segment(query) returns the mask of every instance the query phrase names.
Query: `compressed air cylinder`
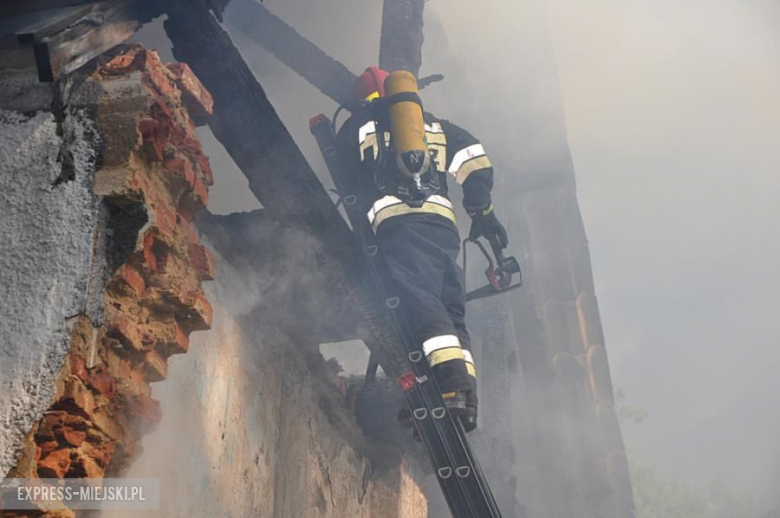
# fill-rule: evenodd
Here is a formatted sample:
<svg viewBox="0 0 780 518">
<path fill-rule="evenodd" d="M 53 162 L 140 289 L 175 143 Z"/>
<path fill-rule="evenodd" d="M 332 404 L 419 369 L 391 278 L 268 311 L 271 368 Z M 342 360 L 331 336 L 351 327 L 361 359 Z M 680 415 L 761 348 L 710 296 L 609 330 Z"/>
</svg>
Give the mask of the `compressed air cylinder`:
<svg viewBox="0 0 780 518">
<path fill-rule="evenodd" d="M 397 164 L 402 173 L 419 181 L 420 175 L 426 172 L 430 164 L 430 156 L 425 139 L 425 131 L 422 107 L 411 99 L 392 104 L 389 109 L 390 128 L 392 141 Z M 415 76 L 407 71 L 400 70 L 390 73 L 385 82 L 385 96 L 391 100 L 395 95 L 404 93 L 419 94 Z"/>
</svg>

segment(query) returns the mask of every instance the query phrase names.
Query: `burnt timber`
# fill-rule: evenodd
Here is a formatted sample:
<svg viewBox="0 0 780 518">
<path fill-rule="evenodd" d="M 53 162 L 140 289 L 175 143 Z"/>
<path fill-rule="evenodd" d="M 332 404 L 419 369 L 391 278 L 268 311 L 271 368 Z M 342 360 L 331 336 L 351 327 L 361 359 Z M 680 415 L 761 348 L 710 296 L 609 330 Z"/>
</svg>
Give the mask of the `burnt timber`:
<svg viewBox="0 0 780 518">
<path fill-rule="evenodd" d="M 19 25 L 16 30 L 16 48 L 23 48 L 31 45 L 40 81 L 47 82 L 54 81 L 78 69 L 95 58 L 130 38 L 142 25 L 163 12 L 159 4 L 142 0 L 111 0 L 102 2 L 95 2 L 25 14 L 18 15 Z M 57 6 L 62 4 L 57 2 L 49 2 L 46 6 Z"/>
<path fill-rule="evenodd" d="M 351 87 L 356 77 L 345 65 L 330 56 L 260 4 L 253 0 L 233 0 L 241 9 L 241 16 L 233 16 L 228 19 L 231 26 L 239 31 L 250 40 L 262 47 L 326 95 L 341 105 L 350 101 Z"/>
<path fill-rule="evenodd" d="M 398 349 L 394 331 L 385 312 L 383 302 L 377 299 L 371 278 L 358 243 L 275 111 L 263 89 L 246 64 L 228 35 L 204 9 L 183 0 L 170 2 L 165 28 L 173 44 L 175 58 L 188 63 L 213 96 L 215 103 L 214 115 L 209 119 L 209 126 L 248 179 L 250 189 L 272 217 L 295 222 L 321 239 L 319 255 L 335 286 L 348 295 L 356 312 L 364 322 L 370 334 L 365 341 L 378 356 L 387 375 L 394 378 L 406 372 L 407 359 Z"/>
<path fill-rule="evenodd" d="M 380 68 L 387 70 L 407 70 L 418 76 L 422 60 L 423 30 L 423 16 L 425 0 L 393 0 L 383 2 L 382 27 L 381 31 L 379 64 Z"/>
</svg>

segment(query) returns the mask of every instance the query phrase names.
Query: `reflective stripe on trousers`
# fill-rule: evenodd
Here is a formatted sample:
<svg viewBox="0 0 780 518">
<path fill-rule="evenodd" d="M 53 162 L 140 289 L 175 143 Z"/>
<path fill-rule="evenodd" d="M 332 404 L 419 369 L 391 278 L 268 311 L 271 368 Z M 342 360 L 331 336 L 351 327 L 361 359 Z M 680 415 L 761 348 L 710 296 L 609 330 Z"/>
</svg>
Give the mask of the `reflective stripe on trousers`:
<svg viewBox="0 0 780 518">
<path fill-rule="evenodd" d="M 439 195 L 432 195 L 428 197 L 421 207 L 412 207 L 403 202 L 399 197 L 387 195 L 374 202 L 372 208 L 368 211 L 367 216 L 372 227 L 375 232 L 382 222 L 392 217 L 404 214 L 420 213 L 437 214 L 446 218 L 456 224 L 456 219 L 452 204 L 447 198 Z"/>
</svg>

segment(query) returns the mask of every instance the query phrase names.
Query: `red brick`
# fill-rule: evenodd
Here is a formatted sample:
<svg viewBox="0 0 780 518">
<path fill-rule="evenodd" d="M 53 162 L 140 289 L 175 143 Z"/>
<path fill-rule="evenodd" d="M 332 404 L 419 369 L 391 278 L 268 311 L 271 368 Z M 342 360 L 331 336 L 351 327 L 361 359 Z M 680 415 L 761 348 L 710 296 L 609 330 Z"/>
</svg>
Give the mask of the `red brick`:
<svg viewBox="0 0 780 518">
<path fill-rule="evenodd" d="M 214 176 L 211 167 L 209 157 L 202 153 L 200 153 L 193 157 L 193 158 L 198 165 L 198 169 L 200 173 L 201 177 L 205 185 L 212 186 L 214 182 Z"/>
<path fill-rule="evenodd" d="M 205 246 L 198 244 L 190 244 L 189 249 L 188 256 L 190 263 L 197 272 L 200 279 L 203 280 L 214 280 L 215 265 L 215 261 L 210 251 Z"/>
<path fill-rule="evenodd" d="M 102 370 L 96 370 L 91 372 L 89 376 L 88 383 L 92 388 L 100 394 L 110 397 L 113 395 L 115 388 L 114 378 Z"/>
<path fill-rule="evenodd" d="M 96 447 L 92 448 L 86 453 L 90 458 L 94 460 L 98 467 L 104 468 L 108 465 L 114 452 L 114 445 L 110 443 L 103 443 Z"/>
<path fill-rule="evenodd" d="M 184 207 L 189 208 L 195 211 L 205 208 L 208 203 L 208 189 L 198 176 L 196 177 L 193 189 L 185 192 L 182 196 L 179 202 L 179 207 Z"/>
<path fill-rule="evenodd" d="M 118 268 L 109 282 L 108 289 L 124 295 L 142 295 L 146 288 L 144 279 L 135 268 L 128 264 L 124 264 Z"/>
<path fill-rule="evenodd" d="M 159 324 L 155 327 L 156 346 L 159 352 L 164 356 L 169 356 L 175 354 L 182 354 L 187 352 L 189 347 L 189 337 L 187 332 L 172 318 L 170 321 Z"/>
<path fill-rule="evenodd" d="M 84 358 L 80 355 L 71 353 L 69 359 L 71 374 L 83 381 L 87 381 L 87 372 Z"/>
<path fill-rule="evenodd" d="M 174 335 L 173 340 L 167 343 L 171 354 L 177 354 L 186 353 L 189 348 L 189 336 L 178 323 L 174 323 Z"/>
<path fill-rule="evenodd" d="M 56 406 L 64 407 L 74 406 L 84 412 L 87 416 L 91 416 L 94 412 L 95 406 L 94 396 L 86 386 L 77 378 L 71 377 L 65 382 L 63 393 Z"/>
<path fill-rule="evenodd" d="M 199 169 L 203 162 L 203 156 L 202 145 L 192 130 L 189 128 L 179 126 L 171 135 L 171 144 L 180 152 L 194 161 L 198 167 L 195 169 Z"/>
<path fill-rule="evenodd" d="M 178 209 L 179 214 L 185 221 L 190 222 L 194 220 L 195 212 L 193 208 L 186 205 L 186 203 L 182 203 L 183 197 L 181 198 Z"/>
<path fill-rule="evenodd" d="M 160 234 L 154 237 L 156 237 L 168 243 L 173 243 L 175 234 L 177 229 L 177 224 L 176 213 L 172 210 L 163 202 L 158 200 L 154 205 L 151 210 L 154 220 L 154 226 Z"/>
<path fill-rule="evenodd" d="M 157 52 L 153 51 L 146 51 L 147 55 L 146 66 L 144 72 L 144 78 L 146 82 L 157 94 L 170 99 L 176 98 L 176 90 L 174 82 L 174 76 L 170 71 L 161 61 Z"/>
<path fill-rule="evenodd" d="M 163 236 L 155 231 L 150 231 L 144 236 L 140 256 L 143 262 L 143 268 L 147 276 L 146 280 L 147 288 L 151 287 L 151 281 L 148 276 L 149 273 L 164 273 L 165 271 L 170 251 L 170 245 L 176 241 L 173 236 Z M 162 240 L 169 239 L 168 243 Z"/>
<path fill-rule="evenodd" d="M 179 228 L 188 244 L 195 244 L 199 243 L 199 235 L 196 229 L 192 224 L 187 221 L 183 221 L 179 223 Z"/>
<path fill-rule="evenodd" d="M 149 162 L 158 162 L 162 161 L 166 147 L 170 138 L 170 126 L 157 119 L 145 119 L 139 122 L 138 127 L 143 139 L 143 147 L 144 155 Z"/>
<path fill-rule="evenodd" d="M 36 434 L 36 441 L 41 442 L 51 441 L 56 439 L 56 430 L 61 427 L 64 422 L 64 418 L 67 413 L 62 411 L 53 411 L 51 412 L 47 412 L 40 421 L 38 430 Z"/>
<path fill-rule="evenodd" d="M 165 357 L 159 353 L 155 348 L 145 353 L 143 369 L 145 378 L 149 383 L 163 381 L 167 375 L 167 361 Z"/>
<path fill-rule="evenodd" d="M 120 315 L 107 325 L 107 336 L 118 340 L 122 345 L 131 350 L 142 351 L 144 347 L 142 334 L 137 323 L 126 315 Z"/>
<path fill-rule="evenodd" d="M 178 182 L 191 188 L 194 186 L 196 175 L 189 160 L 185 158 L 172 158 L 164 162 L 164 172 L 171 178 Z"/>
<path fill-rule="evenodd" d="M 162 300 L 156 302 L 157 309 L 166 310 L 174 314 L 185 332 L 189 333 L 193 331 L 206 330 L 210 329 L 213 315 L 211 306 L 203 294 L 198 291 L 192 291 L 176 290 L 177 286 L 172 286 L 167 289 L 162 291 Z"/>
<path fill-rule="evenodd" d="M 175 83 L 182 93 L 182 98 L 193 119 L 200 119 L 208 116 L 212 114 L 214 101 L 211 95 L 195 75 L 187 64 L 179 63 L 168 64 L 168 67 L 173 74 Z"/>
<path fill-rule="evenodd" d="M 53 452 L 41 460 L 38 465 L 38 475 L 42 478 L 62 478 L 69 470 L 71 465 L 70 454 L 70 449 L 61 449 Z"/>
<path fill-rule="evenodd" d="M 79 447 L 86 440 L 87 434 L 86 430 L 81 430 L 72 428 L 64 427 L 61 432 L 62 437 L 65 442 L 75 447 Z"/>
<path fill-rule="evenodd" d="M 106 63 L 102 65 L 99 70 L 100 75 L 107 77 L 125 75 L 137 70 L 143 70 L 146 65 L 147 54 L 141 45 L 134 45 L 126 51 L 114 57 Z"/>
<path fill-rule="evenodd" d="M 37 443 L 38 447 L 37 446 L 35 458 L 37 463 L 42 457 L 43 459 L 59 448 L 59 442 L 55 439 L 47 441 L 42 441 Z"/>
<path fill-rule="evenodd" d="M 144 265 L 148 270 L 153 272 L 157 270 L 157 260 L 153 250 L 154 241 L 155 241 L 153 233 L 148 233 L 143 237 L 142 247 L 141 251 Z"/>
<path fill-rule="evenodd" d="M 211 328 L 213 317 L 213 311 L 210 304 L 203 294 L 197 293 L 193 293 L 193 302 L 191 306 L 191 317 L 188 319 L 187 326 L 191 331 L 206 330 Z"/>
<path fill-rule="evenodd" d="M 114 393 L 114 397 L 124 394 L 129 394 L 133 395 L 147 393 L 149 389 L 148 385 L 141 374 L 129 360 L 112 351 L 106 355 L 106 371 L 114 380 L 115 388 Z"/>
</svg>

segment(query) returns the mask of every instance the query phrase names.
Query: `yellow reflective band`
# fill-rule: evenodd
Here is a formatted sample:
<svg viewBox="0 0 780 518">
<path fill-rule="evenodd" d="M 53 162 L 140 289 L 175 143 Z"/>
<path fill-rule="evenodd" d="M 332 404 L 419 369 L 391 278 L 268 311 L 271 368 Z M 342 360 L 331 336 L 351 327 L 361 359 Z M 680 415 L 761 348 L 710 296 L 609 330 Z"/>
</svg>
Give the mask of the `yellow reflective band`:
<svg viewBox="0 0 780 518">
<path fill-rule="evenodd" d="M 446 145 L 437 143 L 431 143 L 429 142 L 428 146 L 431 151 L 435 161 L 437 171 L 442 172 L 446 172 L 446 160 L 447 154 L 446 149 Z"/>
<path fill-rule="evenodd" d="M 475 367 L 472 352 L 463 348 L 464 359 L 465 359 L 467 371 L 470 376 L 476 378 L 476 369 Z"/>
<path fill-rule="evenodd" d="M 445 393 L 442 393 L 442 398 L 447 399 L 451 398 L 456 397 L 458 393 L 456 392 L 449 392 Z"/>
<path fill-rule="evenodd" d="M 449 172 L 454 175 L 462 166 L 466 162 L 472 159 L 486 155 L 484 148 L 481 144 L 474 144 L 456 152 L 450 165 Z"/>
<path fill-rule="evenodd" d="M 486 155 L 483 155 L 464 162 L 460 167 L 455 174 L 457 183 L 462 185 L 471 173 L 475 171 L 491 167 L 493 167 L 489 159 Z"/>
<path fill-rule="evenodd" d="M 428 356 L 429 365 L 432 367 L 445 362 L 455 360 L 464 360 L 463 350 L 459 347 L 450 347 L 445 349 L 441 349 L 433 352 Z"/>
<path fill-rule="evenodd" d="M 399 215 L 416 213 L 433 214 L 437 214 L 446 218 L 456 224 L 456 219 L 454 211 L 450 208 L 436 203 L 426 202 L 420 207 L 411 207 L 404 203 L 389 206 L 377 212 L 374 218 L 372 226 L 375 232 L 380 224 L 387 219 Z"/>
<path fill-rule="evenodd" d="M 380 97 L 380 93 L 377 91 L 374 92 L 366 97 L 365 100 L 370 101 L 371 101 L 379 97 Z"/>
<path fill-rule="evenodd" d="M 446 137 L 444 133 L 436 133 L 426 132 L 426 140 L 428 144 L 446 144 Z"/>
</svg>

